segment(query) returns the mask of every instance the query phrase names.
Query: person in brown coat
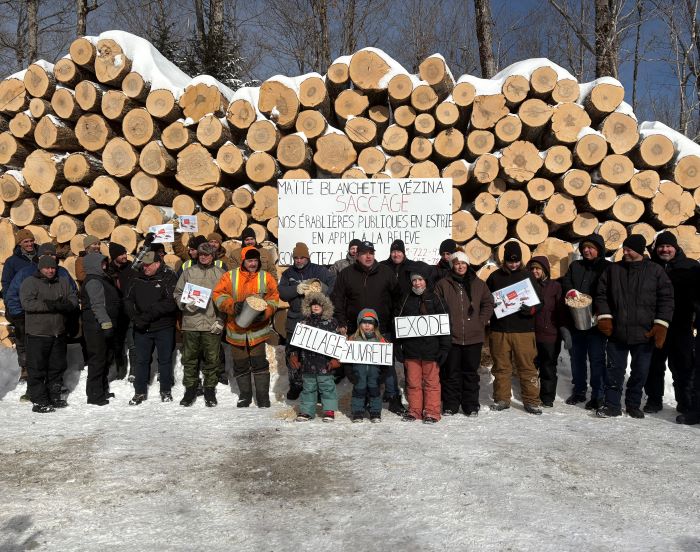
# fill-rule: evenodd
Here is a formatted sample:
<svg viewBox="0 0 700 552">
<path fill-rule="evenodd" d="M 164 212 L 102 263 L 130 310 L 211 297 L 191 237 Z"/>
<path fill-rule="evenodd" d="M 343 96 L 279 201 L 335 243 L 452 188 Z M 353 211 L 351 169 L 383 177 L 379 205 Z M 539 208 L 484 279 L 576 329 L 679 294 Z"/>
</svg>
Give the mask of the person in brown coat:
<svg viewBox="0 0 700 552">
<path fill-rule="evenodd" d="M 442 298 L 449 311 L 451 338 L 451 345 L 446 362 L 441 366 L 442 406 L 444 415 L 452 415 L 458 412 L 461 405 L 464 414 L 468 416 L 477 415 L 479 410 L 479 369 L 483 344 L 485 337 L 485 327 L 492 315 L 494 307 L 494 301 L 485 283 L 480 279 L 469 265 L 469 259 L 464 252 L 458 251 L 452 255 L 450 262 L 452 267 L 451 272 L 436 283 L 435 293 Z"/>
<path fill-rule="evenodd" d="M 246 227 L 241 234 L 242 244 L 241 248 L 234 250 L 229 258 L 231 264 L 228 264 L 228 269 L 232 270 L 241 266 L 241 255 L 242 249 L 248 246 L 252 246 L 259 250 L 261 262 L 261 269 L 267 272 L 277 280 L 278 277 L 276 264 L 272 256 L 268 251 L 258 244 L 256 238 L 254 230 L 250 227 Z"/>
</svg>

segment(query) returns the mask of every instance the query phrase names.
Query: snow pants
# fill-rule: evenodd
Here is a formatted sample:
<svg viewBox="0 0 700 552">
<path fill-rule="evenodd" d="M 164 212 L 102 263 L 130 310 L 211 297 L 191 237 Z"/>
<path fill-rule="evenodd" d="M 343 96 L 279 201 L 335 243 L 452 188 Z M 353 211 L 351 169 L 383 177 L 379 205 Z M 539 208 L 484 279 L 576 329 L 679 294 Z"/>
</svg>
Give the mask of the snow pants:
<svg viewBox="0 0 700 552">
<path fill-rule="evenodd" d="M 663 398 L 666 363 L 668 359 L 668 366 L 672 375 L 674 392 L 679 411 L 683 411 L 689 407 L 691 400 L 689 391 L 694 359 L 693 350 L 693 338 L 691 326 L 680 328 L 671 324 L 664 346 L 660 349 L 654 348 L 648 375 L 644 388 L 650 402 L 661 405 Z"/>
<path fill-rule="evenodd" d="M 535 362 L 539 372 L 540 382 L 540 398 L 543 403 L 553 403 L 555 399 L 558 379 L 557 372 L 557 367 L 558 357 L 561 350 L 561 340 L 558 338 L 556 342 L 536 342 L 537 354 Z"/>
<path fill-rule="evenodd" d="M 510 404 L 512 390 L 511 383 L 513 372 L 513 365 L 516 365 L 521 387 L 522 400 L 525 405 L 540 406 L 540 389 L 538 372 L 534 362 L 537 352 L 534 332 L 516 333 L 491 331 L 489 339 L 490 352 L 493 359 L 492 374 L 494 378 L 493 387 L 493 395 L 494 401 L 503 401 Z"/>
<path fill-rule="evenodd" d="M 625 405 L 629 408 L 639 408 L 641 404 L 643 386 L 647 378 L 654 346 L 653 342 L 630 345 L 609 340 L 607 346 L 607 366 L 605 378 L 605 405 L 621 410 L 621 399 L 627 364 L 628 354 L 631 355 L 630 372 L 625 391 Z"/>
<path fill-rule="evenodd" d="M 300 412 L 315 418 L 317 399 L 320 394 L 321 403 L 323 411 L 334 411 L 338 410 L 338 401 L 335 381 L 333 374 L 315 374 L 307 373 L 302 375 L 302 384 L 303 386 L 300 398 L 299 408 Z"/>
<path fill-rule="evenodd" d="M 450 410 L 455 413 L 459 411 L 460 405 L 464 413 L 479 412 L 479 391 L 480 377 L 478 372 L 480 364 L 483 343 L 468 345 L 452 344 L 446 361 L 440 368 L 440 380 L 443 410 Z"/>
<path fill-rule="evenodd" d="M 258 407 L 270 407 L 269 390 L 270 381 L 269 364 L 266 358 L 265 347 L 265 341 L 251 347 L 247 345 L 242 347 L 233 344 L 231 348 L 233 363 L 233 373 L 239 387 L 239 400 L 252 401 L 253 385 L 251 379 L 255 381 L 256 400 Z"/>
<path fill-rule="evenodd" d="M 28 372 L 27 389 L 30 400 L 35 404 L 45 405 L 54 400 L 60 399 L 64 373 L 67 367 L 67 342 L 65 334 L 57 336 L 36 336 L 27 334 L 26 338 L 27 350 L 27 368 Z"/>
<path fill-rule="evenodd" d="M 440 420 L 441 416 L 441 401 L 440 370 L 436 361 L 430 361 L 414 359 L 405 359 L 404 365 L 406 373 L 406 389 L 408 404 L 408 412 L 418 420 L 425 416 Z"/>
<path fill-rule="evenodd" d="M 352 390 L 351 409 L 353 413 L 365 413 L 365 402 L 368 396 L 370 413 L 381 413 L 382 407 L 382 402 L 380 390 L 380 382 L 382 367 L 374 365 L 352 365 L 352 376 L 354 385 Z"/>
</svg>

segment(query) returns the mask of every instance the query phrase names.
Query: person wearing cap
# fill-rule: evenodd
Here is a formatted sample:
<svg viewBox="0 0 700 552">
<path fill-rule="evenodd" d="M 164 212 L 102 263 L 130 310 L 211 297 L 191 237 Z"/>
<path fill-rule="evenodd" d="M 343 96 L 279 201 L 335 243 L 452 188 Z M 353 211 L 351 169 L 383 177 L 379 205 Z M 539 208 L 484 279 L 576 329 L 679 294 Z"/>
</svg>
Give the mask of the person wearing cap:
<svg viewBox="0 0 700 552">
<path fill-rule="evenodd" d="M 114 379 L 124 379 L 127 375 L 127 369 L 130 364 L 129 377 L 132 382 L 134 377 L 133 368 L 135 364 L 135 349 L 133 339 L 133 326 L 124 310 L 122 305 L 120 309 L 119 318 L 115 328 L 113 341 L 114 349 L 114 359 L 116 372 L 113 376 Z M 111 277 L 119 295 L 122 300 L 131 278 L 137 274 L 128 258 L 126 248 L 121 244 L 111 241 L 108 246 L 110 260 L 106 272 Z"/>
<path fill-rule="evenodd" d="M 27 361 L 25 343 L 25 313 L 20 301 L 20 289 L 23 282 L 37 272 L 36 264 L 44 256 L 49 256 L 56 260 L 57 256 L 56 246 L 50 242 L 39 246 L 32 262 L 22 268 L 16 273 L 4 294 L 5 314 L 8 321 L 14 326 L 15 342 L 18 357 L 18 361 L 21 371 L 20 380 L 27 380 Z M 72 289 L 77 293 L 77 284 L 63 266 L 57 266 L 57 277 L 67 280 Z"/>
<path fill-rule="evenodd" d="M 535 335 L 535 314 L 541 307 L 542 301 L 536 281 L 522 265 L 522 252 L 520 244 L 514 241 L 509 241 L 505 244 L 501 267 L 489 275 L 486 284 L 492 293 L 507 287 L 529 279 L 538 296 L 539 304 L 533 307 L 522 304 L 519 310 L 501 318 L 491 315 L 489 345 L 493 361 L 492 374 L 494 378 L 493 385 L 494 404 L 490 408 L 496 411 L 507 410 L 510 406 L 512 392 L 511 383 L 513 372 L 513 364 L 517 364 L 517 372 L 520 382 L 523 405 L 526 412 L 537 415 L 541 414 L 540 388 L 538 372 L 535 363 L 537 353 Z"/>
<path fill-rule="evenodd" d="M 438 422 L 441 417 L 441 399 L 440 366 L 447 359 L 450 348 L 450 335 L 425 335 L 425 336 L 396 339 L 394 349 L 396 359 L 404 363 L 406 380 L 406 392 L 408 403 L 408 413 L 403 417 L 405 421 L 422 420 L 428 424 Z M 446 307 L 442 299 L 431 290 L 427 289 L 428 271 L 417 265 L 410 274 L 411 292 L 402 298 L 396 316 L 406 316 L 415 317 L 425 315 L 438 315 L 447 313 Z"/>
<path fill-rule="evenodd" d="M 439 245 L 439 252 L 440 258 L 437 264 L 432 267 L 432 271 L 430 275 L 433 287 L 443 278 L 449 275 L 452 271 L 452 266 L 451 262 L 452 255 L 456 253 L 458 249 L 456 242 L 452 239 L 446 239 Z"/>
<path fill-rule="evenodd" d="M 603 405 L 604 384 L 603 384 L 606 362 L 606 350 L 607 338 L 595 325 L 589 329 L 577 329 L 567 309 L 565 325 L 560 329 L 564 345 L 569 352 L 571 366 L 573 389 L 570 395 L 566 398 L 565 403 L 571 405 L 585 403 L 586 410 L 596 410 Z M 581 241 L 578 249 L 582 259 L 574 260 L 561 280 L 562 292 L 566 298 L 574 298 L 579 294 L 585 294 L 594 299 L 596 295 L 599 277 L 611 263 L 605 257 L 605 244 L 602 236 L 593 233 Z M 590 400 L 586 401 L 589 382 L 591 389 Z M 592 306 L 594 315 L 598 315 L 594 301 Z"/>
<path fill-rule="evenodd" d="M 246 227 L 241 234 L 242 247 L 232 252 L 229 260 L 230 264 L 228 265 L 229 269 L 239 268 L 242 263 L 242 253 L 244 248 L 252 246 L 257 249 L 260 254 L 261 269 L 271 275 L 276 281 L 278 277 L 275 261 L 270 252 L 257 243 L 257 239 L 254 229 L 250 227 Z"/>
<path fill-rule="evenodd" d="M 27 391 L 35 412 L 42 413 L 53 412 L 55 408 L 62 408 L 68 405 L 61 397 L 63 375 L 67 367 L 67 317 L 78 308 L 78 296 L 66 277 L 58 277 L 56 259 L 50 255 L 45 255 L 40 258 L 34 274 L 22 282 L 20 289 L 20 301 L 25 314 L 26 330 L 27 366 L 28 370 Z"/>
<path fill-rule="evenodd" d="M 537 352 L 535 362 L 539 372 L 540 380 L 540 398 L 543 406 L 549 408 L 553 407 L 557 386 L 557 364 L 561 346 L 560 328 L 564 325 L 566 312 L 562 297 L 561 283 L 551 279 L 549 260 L 544 256 L 535 256 L 527 263 L 527 267 L 539 287 L 538 291 L 542 298 L 542 306 L 535 315 L 535 333 Z"/>
<path fill-rule="evenodd" d="M 122 299 L 113 279 L 107 274 L 108 258 L 100 253 L 90 252 L 82 259 L 86 275 L 80 290 L 80 298 L 82 313 L 82 327 L 87 349 L 87 372 L 86 387 L 87 403 L 98 406 L 108 405 L 110 396 L 108 378 L 110 366 L 114 358 L 114 338 L 122 310 Z"/>
<path fill-rule="evenodd" d="M 357 252 L 358 247 L 362 242 L 358 239 L 354 239 L 350 241 L 348 247 L 348 251 L 345 258 L 339 260 L 334 263 L 329 269 L 332 275 L 336 276 L 344 269 L 351 265 L 355 263 Z"/>
<path fill-rule="evenodd" d="M 202 243 L 207 243 L 206 237 L 201 235 L 190 237 L 186 248 L 179 239 L 173 243 L 173 252 L 180 257 L 183 262 L 176 273 L 180 276 L 185 268 L 197 264 L 198 248 Z M 224 266 L 222 262 L 220 266 Z"/>
<path fill-rule="evenodd" d="M 242 252 L 242 266 L 225 272 L 213 291 L 213 300 L 219 311 L 227 315 L 226 330 L 226 340 L 232 346 L 233 372 L 239 387 L 239 397 L 236 407 L 247 407 L 252 403 L 253 385 L 251 373 L 255 383 L 256 402 L 259 408 L 270 408 L 269 389 L 270 379 L 269 364 L 266 357 L 265 343 L 274 335 L 271 326 L 272 318 L 279 305 L 279 294 L 276 280 L 272 275 L 261 268 L 261 253 L 255 246 L 246 246 Z M 244 326 L 240 325 L 245 317 L 237 318 L 243 312 L 246 301 L 251 296 L 262 298 L 266 304 L 265 308 L 249 323 Z M 247 309 L 253 308 L 248 304 Z"/>
<path fill-rule="evenodd" d="M 82 285 L 86 275 L 83 265 L 83 260 L 84 256 L 92 252 L 100 252 L 101 244 L 98 237 L 91 235 L 87 235 L 83 240 L 83 246 L 84 250 L 80 252 L 76 260 L 75 267 L 76 281 Z"/>
<path fill-rule="evenodd" d="M 178 308 L 173 296 L 177 280 L 176 273 L 166 266 L 158 252 L 148 251 L 143 257 L 137 274 L 131 280 L 124 296 L 124 309 L 134 326 L 134 340 L 136 351 L 135 379 L 134 383 L 135 393 L 129 404 L 138 405 L 147 399 L 151 360 L 154 349 L 157 349 L 160 389 L 161 402 L 173 402 L 171 390 L 174 382 L 172 359 L 175 342 L 175 330 Z"/>
<path fill-rule="evenodd" d="M 696 289 L 700 276 L 700 266 L 697 261 L 687 258 L 673 233 L 666 231 L 657 235 L 650 258 L 665 270 L 673 286 L 674 294 L 674 311 L 664 346 L 653 351 L 649 372 L 644 388 L 647 398 L 643 411 L 647 413 L 659 412 L 663 407 L 664 380 L 667 360 L 672 376 L 677 411 L 682 414 L 689 408 L 691 400 L 690 395 L 693 360 L 693 333 L 694 303 L 692 299 L 697 295 Z"/>
<path fill-rule="evenodd" d="M 311 262 L 308 246 L 302 242 L 297 242 L 292 252 L 293 264 L 283 273 L 279 283 L 279 294 L 281 299 L 289 303 L 285 327 L 287 343 L 285 350 L 285 356 L 287 363 L 289 386 L 287 396 L 288 400 L 297 400 L 302 390 L 302 376 L 299 363 L 290 356 L 297 349 L 290 345 L 291 337 L 298 322 L 303 318 L 302 303 L 306 294 L 313 291 L 313 284 L 319 287 L 321 293 L 327 295 L 334 285 L 335 277 L 326 268 Z"/>
<path fill-rule="evenodd" d="M 199 362 L 202 358 L 202 371 L 204 378 L 204 397 L 206 406 L 217 406 L 216 389 L 220 359 L 221 334 L 224 328 L 224 316 L 210 298 L 205 307 L 200 307 L 191 302 L 182 303 L 183 291 L 188 283 L 213 290 L 225 272 L 215 261 L 216 248 L 207 242 L 198 247 L 197 263 L 184 269 L 178 280 L 173 296 L 182 314 L 182 353 L 184 396 L 180 403 L 183 406 L 191 406 L 196 401 L 199 378 Z"/>
<path fill-rule="evenodd" d="M 3 298 L 14 277 L 21 269 L 32 264 L 35 260 L 37 253 L 34 235 L 30 230 L 22 229 L 15 234 L 15 247 L 11 256 L 4 260 L 4 264 L 1 279 L 1 289 Z"/>
<path fill-rule="evenodd" d="M 340 333 L 352 335 L 357 330 L 357 317 L 361 310 L 367 308 L 375 310 L 379 320 L 379 331 L 385 336 L 389 334 L 393 323 L 393 311 L 401 296 L 401 291 L 394 272 L 384 264 L 378 263 L 375 258 L 375 249 L 372 242 L 364 241 L 358 246 L 356 262 L 338 274 L 331 296 L 334 306 L 336 319 L 338 320 Z M 406 412 L 394 378 L 394 382 L 384 386 L 391 412 L 401 415 Z"/>
<path fill-rule="evenodd" d="M 450 416 L 459 412 L 460 405 L 465 416 L 477 416 L 480 408 L 479 396 L 481 352 L 485 338 L 485 328 L 493 314 L 494 300 L 484 281 L 477 277 L 476 273 L 470 265 L 468 256 L 463 251 L 456 251 L 451 257 L 450 262 L 452 269 L 448 276 L 440 280 L 435 287 L 436 293 L 448 307 L 451 344 L 447 358 L 440 366 L 440 377 L 443 415 Z"/>
<path fill-rule="evenodd" d="M 661 349 L 665 342 L 668 328 L 674 314 L 674 291 L 672 283 L 663 268 L 644 256 L 646 242 L 643 236 L 634 233 L 623 241 L 623 259 L 608 266 L 599 279 L 595 301 L 598 314 L 597 325 L 599 330 L 608 337 L 604 404 L 597 411 L 598 416 L 604 418 L 621 416 L 621 399 L 628 359 L 631 354 L 630 372 L 625 391 L 625 405 L 628 415 L 635 418 L 644 418 L 644 413 L 641 409 L 642 390 L 646 381 L 654 348 Z"/>
</svg>

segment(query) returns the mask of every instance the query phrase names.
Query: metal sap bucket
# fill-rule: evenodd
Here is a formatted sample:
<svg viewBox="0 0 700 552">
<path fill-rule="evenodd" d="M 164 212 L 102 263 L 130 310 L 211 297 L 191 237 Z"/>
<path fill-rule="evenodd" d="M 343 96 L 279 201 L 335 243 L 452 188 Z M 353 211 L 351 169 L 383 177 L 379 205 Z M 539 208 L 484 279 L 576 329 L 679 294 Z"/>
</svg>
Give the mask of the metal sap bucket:
<svg viewBox="0 0 700 552">
<path fill-rule="evenodd" d="M 235 317 L 235 324 L 242 328 L 247 328 L 259 314 L 265 310 L 267 306 L 266 302 L 257 296 L 248 296 L 244 302 L 242 311 Z M 256 302 L 260 305 L 265 304 L 260 310 L 256 305 Z"/>
<path fill-rule="evenodd" d="M 577 307 L 567 305 L 571 314 L 574 323 L 574 327 L 578 330 L 585 331 L 591 329 L 594 325 L 594 321 L 592 305 L 592 300 L 587 306 Z M 590 297 L 584 294 L 578 294 L 581 296 L 591 299 Z"/>
</svg>

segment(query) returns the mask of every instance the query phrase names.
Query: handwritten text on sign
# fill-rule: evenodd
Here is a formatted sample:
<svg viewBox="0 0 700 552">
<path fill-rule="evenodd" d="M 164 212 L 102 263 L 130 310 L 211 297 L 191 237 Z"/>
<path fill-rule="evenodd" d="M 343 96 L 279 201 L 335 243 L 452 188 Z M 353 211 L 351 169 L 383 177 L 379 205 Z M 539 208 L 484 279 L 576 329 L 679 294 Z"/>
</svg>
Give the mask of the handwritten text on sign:
<svg viewBox="0 0 700 552">
<path fill-rule="evenodd" d="M 405 338 L 431 336 L 450 335 L 449 314 L 436 314 L 434 315 L 429 315 L 398 317 L 395 318 L 395 336 L 398 338 Z"/>
<path fill-rule="evenodd" d="M 349 243 L 353 238 L 374 242 L 377 259 L 388 258 L 391 243 L 398 238 L 404 241 L 408 258 L 435 264 L 439 258 L 439 244 L 452 235 L 452 187 L 450 179 L 337 180 L 333 179 L 295 180 L 281 179 L 278 186 L 279 240 L 280 264 L 292 265 L 292 250 L 297 242 L 304 242 L 309 246 L 312 262 L 327 265 L 345 257 Z"/>
<path fill-rule="evenodd" d="M 393 345 L 389 343 L 354 341 L 348 341 L 345 336 L 303 324 L 297 324 L 290 341 L 291 345 L 315 352 L 338 359 L 344 363 L 387 365 L 393 364 Z"/>
</svg>

